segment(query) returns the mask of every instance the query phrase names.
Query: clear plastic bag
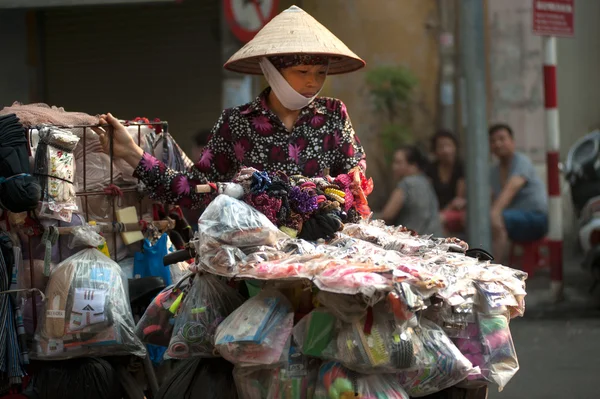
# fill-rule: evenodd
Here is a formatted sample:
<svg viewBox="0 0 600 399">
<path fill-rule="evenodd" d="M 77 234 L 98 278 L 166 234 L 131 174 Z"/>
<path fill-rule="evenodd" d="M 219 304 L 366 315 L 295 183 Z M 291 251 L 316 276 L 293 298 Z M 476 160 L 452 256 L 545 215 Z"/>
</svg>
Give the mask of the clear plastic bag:
<svg viewBox="0 0 600 399">
<path fill-rule="evenodd" d="M 334 358 L 349 368 L 367 374 L 380 372 L 389 372 L 411 368 L 415 363 L 415 353 L 410 330 L 395 323 L 394 319 L 385 306 L 381 305 L 368 313 L 364 319 L 350 323 L 343 323 L 336 340 L 337 350 Z"/>
<path fill-rule="evenodd" d="M 359 295 L 350 295 L 336 294 L 324 291 L 319 291 L 316 296 L 317 301 L 335 315 L 336 318 L 344 322 L 349 323 L 360 320 L 366 316 L 368 307 L 368 303 L 365 302 L 363 297 Z"/>
<path fill-rule="evenodd" d="M 458 349 L 441 328 L 429 320 L 422 318 L 419 327 L 414 328 L 412 340 L 417 358 L 416 366 L 409 370 L 398 373 L 398 377 L 401 384 L 412 397 L 419 397 L 429 395 L 455 385 L 463 380 L 472 373 L 476 374 L 480 371 L 474 367 L 471 363 Z"/>
<path fill-rule="evenodd" d="M 519 369 L 519 365 L 511 334 L 509 327 L 509 317 L 505 315 L 492 315 L 478 314 L 478 319 L 479 327 L 483 349 L 484 364 L 481 368 L 482 373 L 488 381 L 493 382 L 498 385 L 500 390 L 502 390 Z"/>
<path fill-rule="evenodd" d="M 312 359 L 302 355 L 292 344 L 287 362 L 282 365 L 270 368 L 258 367 L 235 367 L 234 376 L 240 399 L 313 399 L 320 363 L 317 359 Z"/>
<path fill-rule="evenodd" d="M 199 232 L 200 242 L 208 237 L 218 240 L 222 244 L 231 245 L 235 247 L 246 247 L 275 244 L 278 240 L 287 238 L 265 215 L 243 202 L 226 195 L 218 195 L 210 204 L 199 219 Z"/>
<path fill-rule="evenodd" d="M 214 238 L 205 236 L 201 239 L 193 241 L 194 246 L 198 255 L 194 271 L 204 270 L 210 273 L 228 277 L 232 277 L 237 275 L 239 271 L 239 264 L 245 260 L 246 256 L 239 248 L 228 245 L 224 245 Z"/>
<path fill-rule="evenodd" d="M 136 326 L 136 335 L 145 343 L 164 347 L 168 347 L 173 333 L 174 319 L 188 290 L 188 286 L 189 278 L 184 278 L 175 285 L 166 288 L 158 294 L 148 306 L 146 310 Z"/>
<path fill-rule="evenodd" d="M 289 344 L 292 331 L 294 314 L 291 304 L 286 297 L 276 290 L 266 289 L 247 301 L 224 320 L 219 326 L 215 335 L 215 346 L 224 358 L 235 364 L 270 365 L 281 361 L 282 355 L 287 355 L 286 348 Z"/>
<path fill-rule="evenodd" d="M 371 399 L 377 399 L 381 398 L 392 399 L 409 399 L 409 396 L 399 383 L 395 375 L 391 374 L 383 374 L 363 375 L 349 370 L 337 362 L 326 362 L 320 367 L 317 386 L 314 397 L 314 399 L 348 399 L 352 398 Z"/>
<path fill-rule="evenodd" d="M 214 342 L 215 333 L 220 323 L 236 309 L 242 305 L 243 299 L 240 294 L 226 284 L 218 277 L 207 274 L 195 276 L 189 291 L 183 300 L 181 307 L 175 319 L 173 334 L 170 341 L 167 353 L 169 358 L 183 359 L 190 357 L 215 357 Z"/>
<path fill-rule="evenodd" d="M 335 348 L 336 339 L 339 327 L 338 319 L 330 310 L 323 308 L 316 308 L 298 322 L 293 330 L 293 335 L 299 349 L 303 354 L 324 359 L 331 359 L 335 356 L 336 346 Z"/>
<path fill-rule="evenodd" d="M 481 381 L 486 381 L 485 377 L 482 373 L 485 367 L 484 348 L 481 339 L 481 334 L 479 328 L 479 324 L 477 321 L 468 324 L 464 331 L 464 337 L 452 339 L 453 341 L 462 354 L 476 367 L 480 368 L 481 372 L 470 374 L 465 381 L 461 382 L 460 385 L 465 387 L 481 385 Z"/>
<path fill-rule="evenodd" d="M 38 359 L 63 359 L 88 356 L 123 355 L 131 354 L 142 357 L 146 354 L 145 348 L 134 332 L 135 327 L 132 315 L 124 276 L 119 265 L 96 249 L 86 249 L 63 261 L 52 271 L 46 291 L 45 311 L 39 316 L 38 327 L 34 338 L 35 354 Z"/>
</svg>

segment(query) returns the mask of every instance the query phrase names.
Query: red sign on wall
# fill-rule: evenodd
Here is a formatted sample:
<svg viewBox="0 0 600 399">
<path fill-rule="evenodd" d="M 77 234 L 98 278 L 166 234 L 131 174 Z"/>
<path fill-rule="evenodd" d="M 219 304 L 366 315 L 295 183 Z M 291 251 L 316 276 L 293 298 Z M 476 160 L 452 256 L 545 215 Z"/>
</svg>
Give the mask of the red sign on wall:
<svg viewBox="0 0 600 399">
<path fill-rule="evenodd" d="M 533 33 L 537 35 L 548 36 L 564 36 L 569 37 L 574 35 L 574 0 L 533 0 Z"/>
<path fill-rule="evenodd" d="M 270 20 L 276 16 L 278 12 L 279 0 L 223 0 L 225 16 L 226 20 L 235 36 L 244 43 L 249 42 L 263 26 L 267 24 Z"/>
</svg>

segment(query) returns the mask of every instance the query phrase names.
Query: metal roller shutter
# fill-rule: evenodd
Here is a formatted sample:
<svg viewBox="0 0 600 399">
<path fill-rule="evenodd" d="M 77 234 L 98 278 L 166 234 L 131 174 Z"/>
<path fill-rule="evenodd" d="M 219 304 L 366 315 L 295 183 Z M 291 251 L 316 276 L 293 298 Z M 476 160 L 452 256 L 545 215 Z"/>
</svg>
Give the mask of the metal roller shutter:
<svg viewBox="0 0 600 399">
<path fill-rule="evenodd" d="M 219 4 L 218 0 L 194 0 L 176 4 L 159 4 L 142 6 L 76 7 L 43 11 L 43 41 L 46 103 L 93 114 L 108 112 L 126 120 L 137 116 L 156 117 L 170 121 L 170 130 L 183 149 L 189 149 L 192 134 L 199 128 L 213 126 L 221 110 L 222 64 L 221 60 Z"/>
</svg>

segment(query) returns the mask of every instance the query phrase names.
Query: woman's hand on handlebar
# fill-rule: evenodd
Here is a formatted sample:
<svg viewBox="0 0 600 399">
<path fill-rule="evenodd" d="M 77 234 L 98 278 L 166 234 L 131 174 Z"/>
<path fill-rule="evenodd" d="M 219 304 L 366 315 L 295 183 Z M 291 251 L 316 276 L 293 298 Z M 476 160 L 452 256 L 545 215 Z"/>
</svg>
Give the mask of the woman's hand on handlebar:
<svg viewBox="0 0 600 399">
<path fill-rule="evenodd" d="M 104 152 L 108 154 L 110 150 L 110 137 L 112 134 L 113 140 L 113 157 L 123 159 L 130 165 L 135 168 L 138 164 L 143 155 L 143 151 L 135 142 L 127 130 L 111 113 L 100 116 L 100 125 L 109 125 L 113 128 L 104 128 L 102 127 L 93 129 L 98 136 Z"/>
</svg>

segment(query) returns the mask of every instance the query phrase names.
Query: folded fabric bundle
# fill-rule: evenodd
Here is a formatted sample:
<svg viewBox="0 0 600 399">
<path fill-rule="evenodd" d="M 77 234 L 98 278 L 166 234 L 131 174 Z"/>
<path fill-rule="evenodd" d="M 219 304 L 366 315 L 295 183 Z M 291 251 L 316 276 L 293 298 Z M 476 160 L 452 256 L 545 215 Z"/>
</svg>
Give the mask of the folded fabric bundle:
<svg viewBox="0 0 600 399">
<path fill-rule="evenodd" d="M 41 196 L 41 188 L 35 177 L 30 175 L 29 154 L 26 133 L 18 118 L 13 114 L 0 116 L 0 206 L 5 209 L 17 213 L 35 209 Z"/>
<path fill-rule="evenodd" d="M 52 106 L 42 103 L 23 104 L 16 102 L 11 105 L 0 110 L 0 115 L 16 114 L 19 118 L 25 127 L 32 127 L 43 124 L 50 124 L 64 127 L 82 125 L 93 125 L 99 123 L 99 118 L 85 113 L 77 112 L 67 112 L 61 107 Z"/>
</svg>

